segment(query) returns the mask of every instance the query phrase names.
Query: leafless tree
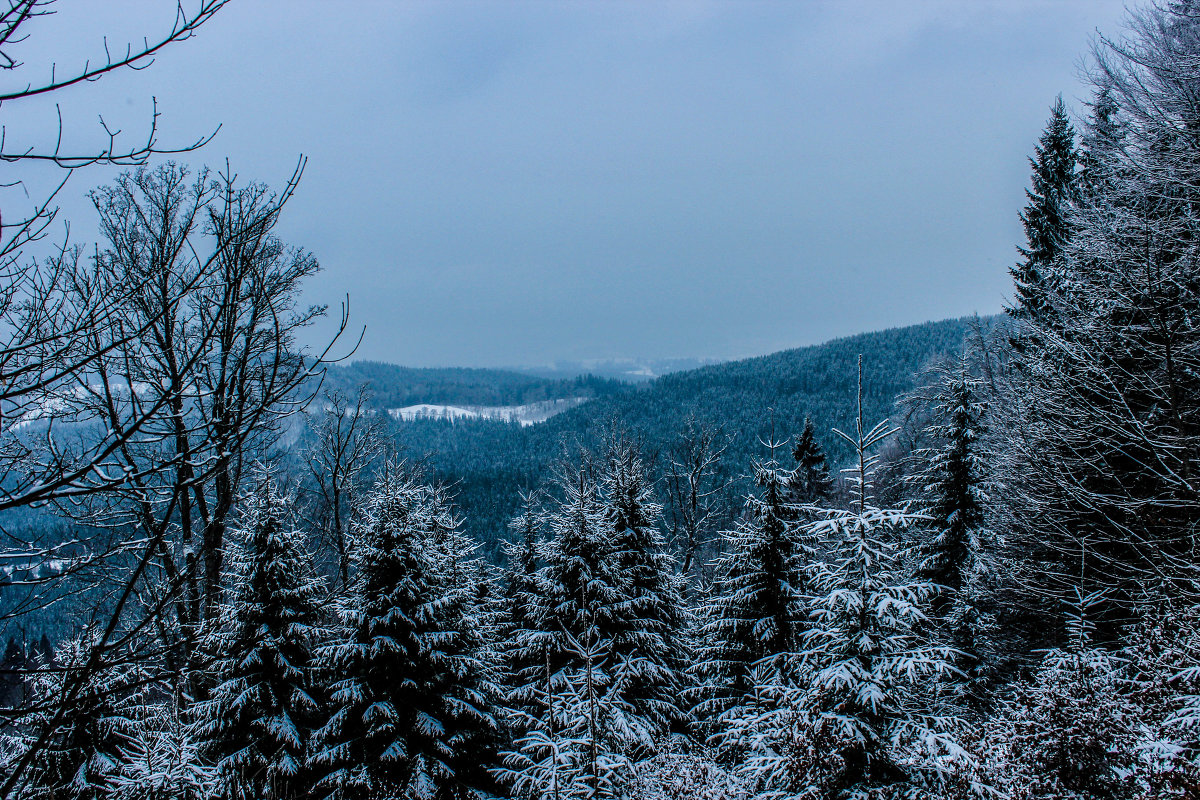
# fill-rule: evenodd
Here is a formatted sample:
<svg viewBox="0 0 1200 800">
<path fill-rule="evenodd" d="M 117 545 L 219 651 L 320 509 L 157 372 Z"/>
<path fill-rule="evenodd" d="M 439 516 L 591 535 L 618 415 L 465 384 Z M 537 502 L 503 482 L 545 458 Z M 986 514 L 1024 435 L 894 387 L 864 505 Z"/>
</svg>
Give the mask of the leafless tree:
<svg viewBox="0 0 1200 800">
<path fill-rule="evenodd" d="M 730 443 L 730 438 L 718 429 L 700 422 L 693 417 L 688 419 L 682 432 L 668 452 L 663 480 L 667 499 L 665 515 L 670 529 L 672 540 L 681 552 L 681 573 L 686 576 L 691 574 L 698 553 L 711 541 L 729 513 L 728 492 L 733 480 L 721 461 Z"/>
<path fill-rule="evenodd" d="M 101 355 L 87 340 L 96 334 L 113 344 L 122 340 L 108 329 L 113 311 L 125 301 L 128 285 L 103 285 L 94 275 L 92 263 L 65 239 L 54 255 L 38 260 L 24 258 L 27 246 L 46 237 L 56 216 L 55 200 L 72 173 L 91 165 L 138 165 L 157 155 L 195 150 L 211 140 L 212 133 L 180 145 L 161 145 L 158 140 L 158 111 L 155 105 L 143 137 L 130 143 L 101 119 L 102 141 L 80 151 L 65 151 L 61 110 L 57 137 L 51 146 L 10 146 L 6 115 L 0 123 L 0 162 L 47 164 L 61 171 L 61 181 L 25 215 L 6 215 L 0 228 L 0 313 L 5 323 L 0 334 L 0 477 L 0 510 L 74 496 L 124 482 L 125 474 L 111 469 L 111 457 L 121 440 L 111 435 L 70 449 L 47 432 L 35 441 L 26 430 L 35 419 L 46 428 L 65 413 L 73 413 L 62 400 L 64 388 L 78 374 L 95 368 L 91 360 Z M 42 104 L 64 89 L 99 80 L 120 69 L 144 70 L 166 46 L 189 39 L 223 7 L 228 0 L 199 0 L 193 4 L 177 3 L 174 24 L 164 34 L 114 52 L 104 41 L 105 59 L 65 72 L 52 65 L 49 74 L 36 79 L 25 77 L 25 67 L 13 50 L 35 30 L 34 21 L 53 13 L 53 0 L 9 0 L 0 7 L 0 76 L 8 77 L 8 88 L 0 87 L 0 108 L 8 112 Z M 102 19 L 112 11 L 98 3 L 86 12 Z M 128 436 L 137 431 L 141 420 L 127 419 L 123 428 Z M 145 331 L 123 328 L 122 335 L 137 338 Z M 44 468 L 28 469 L 34 459 Z"/>
<path fill-rule="evenodd" d="M 326 396 L 327 404 L 316 412 L 319 416 L 315 426 L 315 441 L 309 449 L 307 462 L 314 486 L 316 516 L 323 532 L 337 556 L 339 578 L 343 586 L 349 582 L 350 549 L 347 534 L 350 515 L 362 488 L 365 470 L 384 453 L 386 445 L 386 419 L 369 408 L 369 393 L 364 385 L 358 391 L 352 403 L 339 392 L 333 391 Z"/>
</svg>

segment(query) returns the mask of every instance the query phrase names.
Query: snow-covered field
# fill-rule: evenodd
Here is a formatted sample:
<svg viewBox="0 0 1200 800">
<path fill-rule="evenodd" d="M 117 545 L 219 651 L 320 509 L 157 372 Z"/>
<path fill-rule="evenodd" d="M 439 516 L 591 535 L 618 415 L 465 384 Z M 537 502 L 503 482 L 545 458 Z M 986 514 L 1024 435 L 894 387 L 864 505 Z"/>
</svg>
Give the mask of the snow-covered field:
<svg viewBox="0 0 1200 800">
<path fill-rule="evenodd" d="M 392 409 L 388 409 L 388 414 L 394 418 L 404 421 L 412 421 L 418 419 L 429 419 L 455 421 L 462 419 L 487 419 L 519 423 L 523 427 L 543 422 L 555 415 L 584 403 L 588 398 L 576 397 L 536 402 L 522 405 L 504 406 L 465 406 L 426 404 L 421 404 Z"/>
</svg>

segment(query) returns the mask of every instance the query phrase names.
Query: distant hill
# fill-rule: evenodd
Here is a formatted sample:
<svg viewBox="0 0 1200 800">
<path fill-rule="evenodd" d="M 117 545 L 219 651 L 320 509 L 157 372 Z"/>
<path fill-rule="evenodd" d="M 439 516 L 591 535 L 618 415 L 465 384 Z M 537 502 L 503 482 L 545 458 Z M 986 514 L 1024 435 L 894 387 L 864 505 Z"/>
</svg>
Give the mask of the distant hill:
<svg viewBox="0 0 1200 800">
<path fill-rule="evenodd" d="M 322 392 L 338 391 L 352 397 L 360 385 L 367 384 L 372 392 L 372 406 L 381 409 L 392 409 L 423 404 L 467 406 L 516 406 L 558 399 L 605 396 L 625 390 L 627 385 L 619 380 L 582 374 L 559 377 L 546 377 L 507 370 L 472 368 L 414 368 L 373 361 L 356 361 L 348 364 L 331 366 L 325 374 Z"/>
<path fill-rule="evenodd" d="M 517 489 L 540 484 L 554 459 L 574 444 L 595 445 L 613 420 L 641 439 L 650 454 L 666 448 L 678 435 L 687 417 L 722 428 L 733 439 L 727 456 L 735 471 L 747 470 L 752 459 L 763 455 L 759 437 L 766 437 L 773 416 L 777 438 L 784 439 L 798 432 L 805 416 L 810 417 L 835 465 L 845 461 L 848 453 L 841 441 L 829 432 L 833 426 L 848 430 L 853 420 L 858 355 L 864 356 L 864 413 L 870 425 L 891 414 L 897 397 L 912 388 L 915 373 L 933 358 L 960 350 L 975 318 L 963 318 L 874 332 L 762 356 L 673 373 L 634 387 L 615 386 L 596 378 L 556 381 L 497 370 L 447 370 L 448 384 L 429 386 L 434 395 L 420 395 L 419 381 L 396 388 L 376 384 L 375 392 L 389 404 L 446 403 L 455 391 L 484 398 L 489 405 L 530 401 L 532 395 L 567 397 L 579 387 L 591 387 L 591 400 L 540 423 L 526 427 L 485 419 L 432 420 L 420 419 L 395 425 L 396 434 L 413 456 L 425 455 L 439 478 L 454 484 L 470 530 L 485 544 L 506 538 L 506 521 L 515 513 Z M 371 377 L 413 378 L 413 372 L 382 365 L 369 365 Z M 978 321 L 988 326 L 990 317 Z"/>
<path fill-rule="evenodd" d="M 508 368 L 519 373 L 550 378 L 570 378 L 580 375 L 590 375 L 605 378 L 612 378 L 633 383 L 645 382 L 672 373 L 699 368 L 711 364 L 720 363 L 718 359 L 675 358 L 657 359 L 615 358 L 578 361 L 560 361 L 545 365 L 519 366 Z"/>
</svg>

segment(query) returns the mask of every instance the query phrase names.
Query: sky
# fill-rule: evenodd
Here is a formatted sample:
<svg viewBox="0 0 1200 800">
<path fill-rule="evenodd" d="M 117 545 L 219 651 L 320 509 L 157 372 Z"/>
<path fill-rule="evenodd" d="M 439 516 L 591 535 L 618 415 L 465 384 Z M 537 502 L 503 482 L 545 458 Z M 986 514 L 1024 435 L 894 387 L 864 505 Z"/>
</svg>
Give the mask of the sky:
<svg viewBox="0 0 1200 800">
<path fill-rule="evenodd" d="M 1121 34 L 1124 6 L 1110 0 L 941 0 L 604 2 L 233 0 L 194 37 L 163 52 L 147 70 L 126 72 L 60 94 L 67 141 L 81 146 L 98 141 L 97 116 L 137 137 L 158 99 L 161 144 L 187 143 L 221 126 L 212 143 L 180 160 L 223 168 L 227 159 L 239 176 L 281 186 L 302 154 L 308 159 L 303 181 L 279 225 L 281 238 L 312 251 L 324 268 L 306 287 L 305 301 L 336 306 L 348 295 L 352 327 L 366 330 L 354 356 L 415 366 L 505 366 L 607 358 L 733 358 L 761 354 L 870 330 L 998 310 L 1009 296 L 1031 153 L 1057 93 L 1081 116 L 1090 93 L 1081 75 L 1094 36 Z M 34 21 L 15 53 L 26 63 L 5 86 L 104 58 L 104 36 L 113 50 L 170 27 L 176 0 L 58 0 L 55 16 Z M 60 197 L 73 241 L 94 242 L 98 232 L 85 190 L 113 179 L 116 169 L 95 167 L 74 175 Z M 53 140 L 54 102 L 33 100 L 6 107 L 1 117 L 9 143 Z M 33 198 L 53 176 L 51 168 L 10 168 Z M 314 344 L 329 331 L 321 326 L 308 334 Z"/>
</svg>

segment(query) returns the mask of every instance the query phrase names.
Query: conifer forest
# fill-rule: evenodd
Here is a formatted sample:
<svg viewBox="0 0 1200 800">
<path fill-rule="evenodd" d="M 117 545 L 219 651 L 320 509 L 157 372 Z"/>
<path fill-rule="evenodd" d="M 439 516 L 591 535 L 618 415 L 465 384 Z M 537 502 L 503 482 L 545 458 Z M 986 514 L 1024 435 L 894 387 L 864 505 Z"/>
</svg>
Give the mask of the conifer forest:
<svg viewBox="0 0 1200 800">
<path fill-rule="evenodd" d="M 108 129 L 92 149 L 70 150 L 61 129 L 28 148 L 0 143 L 0 161 L 48 168 L 87 184 L 99 235 L 58 244 L 57 188 L 22 216 L 3 207 L 0 264 L 0 797 L 16 800 L 900 800 L 1197 800 L 1200 796 L 1200 2 L 1162 0 L 1129 9 L 1125 30 L 1097 37 L 1082 66 L 1090 96 L 1047 98 L 1048 119 L 1029 161 L 1005 312 L 880 331 L 757 358 L 702 366 L 635 383 L 582 370 L 569 377 L 494 369 L 418 369 L 350 359 L 363 335 L 350 309 L 308 305 L 302 290 L 321 270 L 316 256 L 280 233 L 307 164 L 275 186 L 248 180 L 218 154 L 219 140 L 160 137 L 157 109 L 141 131 Z M 181 1 L 174 27 L 41 83 L 12 54 L 54 8 L 45 0 L 0 3 L 0 72 L 19 76 L 0 101 L 6 113 L 146 67 L 209 27 L 232 0 Z"/>
</svg>

